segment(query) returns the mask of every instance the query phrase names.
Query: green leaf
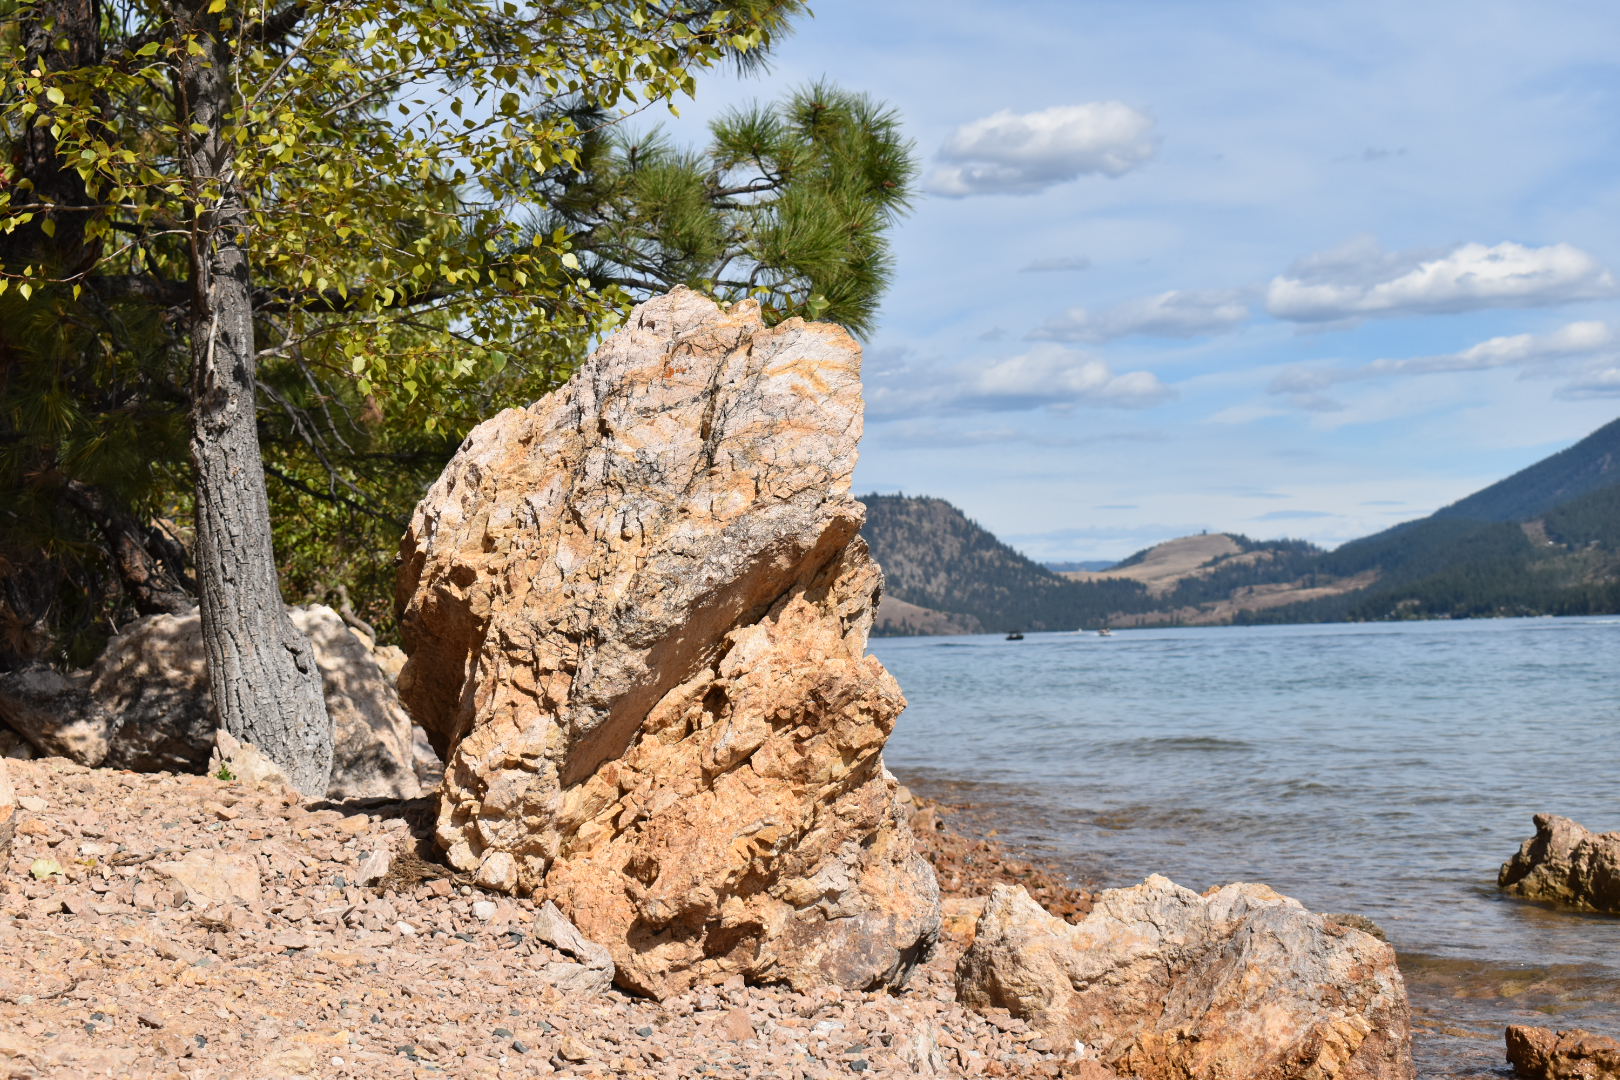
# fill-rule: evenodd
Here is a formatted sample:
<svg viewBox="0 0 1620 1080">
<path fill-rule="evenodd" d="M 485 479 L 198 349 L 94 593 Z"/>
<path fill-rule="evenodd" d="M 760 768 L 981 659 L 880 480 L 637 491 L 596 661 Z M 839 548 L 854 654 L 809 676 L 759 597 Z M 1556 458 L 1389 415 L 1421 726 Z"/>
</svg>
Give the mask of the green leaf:
<svg viewBox="0 0 1620 1080">
<path fill-rule="evenodd" d="M 59 106 L 64 104 L 66 99 L 63 91 L 59 87 L 51 86 L 46 91 L 46 97 L 54 104 Z"/>
</svg>

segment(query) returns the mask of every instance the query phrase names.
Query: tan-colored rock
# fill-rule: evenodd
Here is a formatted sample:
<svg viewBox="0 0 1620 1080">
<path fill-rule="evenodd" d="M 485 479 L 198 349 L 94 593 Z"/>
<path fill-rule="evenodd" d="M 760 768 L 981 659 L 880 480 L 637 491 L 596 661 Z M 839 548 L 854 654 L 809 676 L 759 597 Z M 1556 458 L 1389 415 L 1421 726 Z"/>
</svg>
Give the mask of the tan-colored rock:
<svg viewBox="0 0 1620 1080">
<path fill-rule="evenodd" d="M 63 674 L 43 667 L 0 676 L 0 718 L 43 750 L 88 765 L 144 771 L 215 771 L 219 765 L 199 617 L 195 611 L 184 615 L 157 615 L 134 622 L 112 641 L 90 670 Z M 334 767 L 327 798 L 371 797 L 412 798 L 420 793 L 414 761 L 413 730 L 389 676 L 334 610 L 322 605 L 288 609 L 295 624 L 311 638 L 322 673 L 327 708 L 334 724 Z"/>
<path fill-rule="evenodd" d="M 606 992 L 613 984 L 615 968 L 609 949 L 585 937 L 551 900 L 547 900 L 539 908 L 530 926 L 531 933 L 538 939 L 570 959 L 550 962 L 543 969 L 546 982 L 570 993 L 592 995 Z"/>
<path fill-rule="evenodd" d="M 215 746 L 207 766 L 207 774 L 220 780 L 252 783 L 269 782 L 289 787 L 293 786 L 286 773 L 256 746 L 242 742 L 223 729 L 217 729 L 214 736 Z"/>
<path fill-rule="evenodd" d="M 1551 814 L 1535 814 L 1536 836 L 1524 842 L 1517 854 L 1499 870 L 1499 886 L 1517 896 L 1605 914 L 1620 914 L 1620 832 L 1593 833 L 1571 819 Z"/>
<path fill-rule="evenodd" d="M 996 886 L 956 974 L 959 999 L 979 1011 L 1000 1007 L 1029 1020 L 1056 1042 L 1083 1044 L 1085 1055 L 1142 1080 L 1336 1080 L 1411 1080 L 1410 1010 L 1392 948 L 1368 934 L 1324 919 L 1262 885 L 1234 884 L 1201 896 L 1155 874 L 1140 886 L 1102 892 L 1090 914 L 1074 925 L 1049 915 L 1019 887 Z"/>
<path fill-rule="evenodd" d="M 881 750 L 904 703 L 894 679 L 864 649 L 882 578 L 857 535 L 864 514 L 848 491 L 862 423 L 858 347 L 841 329 L 794 320 L 767 329 L 749 301 L 727 310 L 680 288 L 640 306 L 561 390 L 525 409 L 507 410 L 475 429 L 415 512 L 404 545 L 398 595 L 408 661 L 400 676 L 401 697 L 447 759 L 437 835 L 451 862 L 492 888 L 551 895 L 586 935 L 611 949 L 621 985 L 660 997 L 734 974 L 792 985 L 896 985 L 938 935 L 937 887 L 895 806 L 895 784 L 882 767 Z"/>
<path fill-rule="evenodd" d="M 1620 1080 L 1620 1041 L 1580 1029 L 1556 1031 L 1547 1028 L 1513 1025 L 1505 1031 L 1506 1055 L 1516 1074 L 1526 1080 Z"/>
<path fill-rule="evenodd" d="M 7 866 L 17 823 L 18 803 L 4 759 L 0 757 L 0 888 L 4 888 L 6 881 L 9 877 Z"/>
<path fill-rule="evenodd" d="M 153 870 L 164 880 L 184 892 L 186 900 L 198 906 L 203 902 L 258 904 L 261 899 L 259 871 L 251 856 L 213 851 L 193 850 L 178 860 L 154 863 Z"/>
<path fill-rule="evenodd" d="M 413 763 L 413 725 L 398 698 L 393 679 L 373 653 L 329 606 L 313 605 L 288 609 L 294 624 L 311 638 L 322 674 L 325 701 L 334 725 L 334 771 L 327 798 L 378 797 L 415 798 L 420 792 Z"/>
</svg>

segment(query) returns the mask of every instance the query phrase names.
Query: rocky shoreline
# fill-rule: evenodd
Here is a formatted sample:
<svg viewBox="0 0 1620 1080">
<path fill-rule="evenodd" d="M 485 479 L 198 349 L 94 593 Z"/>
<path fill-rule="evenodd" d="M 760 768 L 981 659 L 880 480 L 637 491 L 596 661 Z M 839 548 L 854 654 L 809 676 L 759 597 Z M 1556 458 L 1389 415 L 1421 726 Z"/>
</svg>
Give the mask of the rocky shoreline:
<svg viewBox="0 0 1620 1080">
<path fill-rule="evenodd" d="M 0 1049 L 12 1075 L 749 1077 L 787 1080 L 870 1075 L 1411 1080 L 1410 1011 L 1392 948 L 1361 926 L 1250 883 L 1199 894 L 1161 878 L 1092 896 L 1053 868 L 1016 859 L 991 839 L 947 827 L 950 809 L 913 797 L 884 766 L 882 751 L 906 702 L 895 680 L 865 648 L 883 577 L 858 535 L 863 511 L 849 493 L 862 421 L 859 348 L 841 329 L 791 320 L 769 327 L 751 301 L 728 309 L 682 289 L 640 306 L 560 390 L 529 407 L 502 411 L 472 432 L 420 504 L 403 541 L 397 597 L 406 660 L 393 680 L 357 638 L 340 667 L 368 672 L 363 698 L 389 707 L 343 719 L 340 671 L 323 669 L 341 750 L 354 730 L 396 767 L 381 777 L 361 752 L 339 781 L 297 785 L 328 798 L 310 803 L 286 782 L 296 771 L 219 731 L 204 773 L 196 774 L 202 722 L 185 725 L 183 764 L 123 761 L 113 747 L 148 744 L 162 717 L 135 718 L 100 691 L 137 689 L 114 665 L 15 695 L 42 706 L 24 736 L 48 757 L 18 763 L 1 912 Z M 57 699 L 75 701 L 91 746 L 45 738 Z M 409 747 L 413 722 L 445 764 L 425 799 Z M 166 701 L 201 702 L 199 684 L 174 677 Z"/>
<path fill-rule="evenodd" d="M 856 1075 L 1057 1077 L 1087 1068 L 999 1009 L 982 1016 L 956 1002 L 951 975 L 971 933 L 975 902 L 996 882 L 1024 883 L 1057 907 L 1086 908 L 1090 895 L 1050 870 L 1015 858 L 991 841 L 948 828 L 949 811 L 921 800 L 915 815 L 923 848 L 943 883 L 947 916 L 940 946 L 900 993 L 748 987 L 738 978 L 655 1002 L 608 988 L 599 969 L 545 925 L 540 902 L 488 892 L 432 856 L 430 802 L 361 800 L 307 807 L 286 787 L 197 776 L 93 769 L 47 758 L 9 763 L 20 809 L 0 910 L 0 951 L 13 961 L 0 975 L 0 1061 L 8 1077 L 82 1076 L 271 1077 L 389 1077 L 476 1076 L 817 1078 Z"/>
</svg>

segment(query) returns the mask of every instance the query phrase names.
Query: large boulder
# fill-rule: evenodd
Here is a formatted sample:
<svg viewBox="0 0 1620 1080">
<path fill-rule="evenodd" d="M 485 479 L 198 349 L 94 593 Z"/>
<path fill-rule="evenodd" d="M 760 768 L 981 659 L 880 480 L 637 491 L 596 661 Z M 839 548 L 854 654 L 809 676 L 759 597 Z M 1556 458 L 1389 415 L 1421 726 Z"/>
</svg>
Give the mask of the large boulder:
<svg viewBox="0 0 1620 1080">
<path fill-rule="evenodd" d="M 1535 814 L 1536 836 L 1524 842 L 1517 854 L 1500 868 L 1498 883 L 1504 890 L 1518 896 L 1601 913 L 1620 914 L 1620 832 L 1595 834 L 1568 818 L 1550 814 Z"/>
<path fill-rule="evenodd" d="M 1139 886 L 1102 892 L 1090 914 L 1073 925 L 1049 915 L 1020 887 L 996 886 L 957 970 L 958 997 L 976 1011 L 1004 1008 L 1118 1072 L 1147 1080 L 1408 1080 L 1415 1075 L 1410 1052 L 1410 1009 L 1392 948 L 1367 933 L 1325 919 L 1260 884 L 1235 884 L 1201 896 L 1156 874 Z"/>
<path fill-rule="evenodd" d="M 1526 1080 L 1620 1080 L 1620 1041 L 1580 1029 L 1560 1031 L 1539 1027 L 1514 1025 L 1505 1030 L 1506 1055 L 1516 1074 Z"/>
<path fill-rule="evenodd" d="M 869 988 L 898 985 L 938 936 L 937 885 L 913 844 L 880 753 L 905 702 L 893 678 L 864 649 L 882 578 L 858 535 L 864 511 L 848 492 L 863 420 L 857 344 L 840 328 L 792 320 L 768 329 L 752 301 L 726 309 L 680 288 L 640 306 L 561 389 L 527 408 L 506 410 L 475 429 L 417 509 L 405 539 L 398 594 L 408 661 L 398 680 L 404 701 L 447 759 L 436 835 L 452 863 L 491 888 L 550 896 L 586 936 L 612 950 L 620 985 L 660 997 L 737 974 L 756 981 Z"/>
<path fill-rule="evenodd" d="M 64 674 L 47 668 L 32 668 L 0 676 L 0 719 L 45 753 L 64 756 L 84 765 L 147 771 L 201 772 L 215 749 L 215 733 L 199 616 L 195 610 L 183 615 L 156 615 L 137 621 L 112 640 L 90 670 Z M 288 610 L 295 624 L 311 638 L 323 676 L 326 705 L 334 723 L 335 755 L 329 799 L 362 796 L 412 798 L 420 793 L 412 763 L 412 727 L 389 678 L 332 608 L 316 605 Z"/>
</svg>

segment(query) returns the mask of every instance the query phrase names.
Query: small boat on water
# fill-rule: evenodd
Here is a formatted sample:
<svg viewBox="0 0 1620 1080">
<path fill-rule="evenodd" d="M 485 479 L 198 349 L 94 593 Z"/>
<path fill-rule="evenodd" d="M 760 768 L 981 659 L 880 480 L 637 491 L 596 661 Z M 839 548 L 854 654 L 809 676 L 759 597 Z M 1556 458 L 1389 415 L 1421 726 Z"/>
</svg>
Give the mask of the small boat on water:
<svg viewBox="0 0 1620 1080">
<path fill-rule="evenodd" d="M 1107 627 L 1101 627 L 1097 632 L 1098 636 L 1103 637 L 1107 637 L 1112 636 L 1112 630 Z"/>
<path fill-rule="evenodd" d="M 1014 631 L 1007 634 L 1005 640 L 1010 641 L 1019 641 L 1024 640 L 1024 635 L 1020 632 Z"/>
</svg>

